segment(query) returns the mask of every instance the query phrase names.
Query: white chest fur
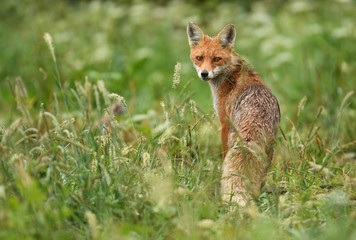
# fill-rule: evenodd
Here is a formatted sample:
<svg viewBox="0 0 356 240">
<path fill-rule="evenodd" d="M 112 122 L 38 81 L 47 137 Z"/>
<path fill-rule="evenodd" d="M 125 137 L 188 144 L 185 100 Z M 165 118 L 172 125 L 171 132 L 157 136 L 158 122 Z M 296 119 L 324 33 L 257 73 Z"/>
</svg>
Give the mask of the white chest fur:
<svg viewBox="0 0 356 240">
<path fill-rule="evenodd" d="M 213 79 L 209 81 L 209 83 L 211 90 L 213 98 L 213 102 L 214 108 L 217 114 L 219 114 L 218 110 L 219 102 L 218 91 L 220 87 L 224 80 L 224 78 L 222 77 L 214 79 Z"/>
</svg>

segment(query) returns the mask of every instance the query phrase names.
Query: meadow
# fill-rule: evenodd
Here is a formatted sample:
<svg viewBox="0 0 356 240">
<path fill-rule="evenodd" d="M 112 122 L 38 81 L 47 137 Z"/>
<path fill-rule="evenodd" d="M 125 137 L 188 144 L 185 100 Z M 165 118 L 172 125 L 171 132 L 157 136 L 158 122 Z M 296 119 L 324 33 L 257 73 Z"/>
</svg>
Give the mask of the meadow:
<svg viewBox="0 0 356 240">
<path fill-rule="evenodd" d="M 356 14 L 356 4 L 353 0 L 224 1 L 56 1 L 4 0 L 0 5 L 0 211 L 0 239 L 284 239 L 356 239 Z M 198 78 L 190 60 L 186 28 L 188 21 L 194 21 L 208 34 L 215 35 L 228 23 L 235 24 L 237 31 L 235 49 L 259 74 L 278 99 L 282 115 L 273 162 L 268 172 L 266 185 L 258 198 L 252 199 L 245 208 L 221 201 L 220 184 L 222 159 L 219 122 L 213 108 L 209 85 Z M 111 109 L 115 102 L 120 109 Z"/>
</svg>

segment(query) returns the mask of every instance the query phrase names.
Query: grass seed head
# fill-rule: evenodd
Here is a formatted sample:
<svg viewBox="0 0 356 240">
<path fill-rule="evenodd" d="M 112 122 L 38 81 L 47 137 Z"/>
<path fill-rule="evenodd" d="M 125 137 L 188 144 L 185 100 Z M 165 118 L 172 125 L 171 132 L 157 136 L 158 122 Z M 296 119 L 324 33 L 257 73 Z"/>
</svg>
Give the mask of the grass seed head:
<svg viewBox="0 0 356 240">
<path fill-rule="evenodd" d="M 107 92 L 104 81 L 102 80 L 98 80 L 97 85 L 97 86 L 99 90 L 102 94 L 107 94 Z"/>
<path fill-rule="evenodd" d="M 121 103 L 125 106 L 126 106 L 126 103 L 124 97 L 121 96 L 115 93 L 111 93 L 107 96 L 111 99 L 115 99 L 114 100 Z"/>
<path fill-rule="evenodd" d="M 150 164 L 150 154 L 147 152 L 143 152 L 142 155 L 143 165 L 144 167 L 148 167 Z"/>
<path fill-rule="evenodd" d="M 307 101 L 307 97 L 305 95 L 300 101 L 298 105 L 298 109 L 297 116 L 300 116 L 301 111 L 303 110 L 305 105 Z"/>
<path fill-rule="evenodd" d="M 124 156 L 128 155 L 128 153 L 130 153 L 133 149 L 133 148 L 131 145 L 126 147 L 121 150 L 121 154 Z"/>
<path fill-rule="evenodd" d="M 88 222 L 91 232 L 92 237 L 95 238 L 97 237 L 99 232 L 98 233 L 99 227 L 98 222 L 95 214 L 90 211 L 86 211 L 85 214 L 86 219 L 87 217 Z"/>
<path fill-rule="evenodd" d="M 49 49 L 54 62 L 56 63 L 56 58 L 54 49 L 53 42 L 51 35 L 49 33 L 45 33 L 43 37 Z"/>
<path fill-rule="evenodd" d="M 179 85 L 180 79 L 181 63 L 179 62 L 177 62 L 174 68 L 173 81 L 173 83 L 172 88 L 174 89 Z"/>
<path fill-rule="evenodd" d="M 197 105 L 195 101 L 194 100 L 190 100 L 189 102 L 191 106 L 191 111 L 195 117 L 196 113 L 197 115 Z"/>
</svg>

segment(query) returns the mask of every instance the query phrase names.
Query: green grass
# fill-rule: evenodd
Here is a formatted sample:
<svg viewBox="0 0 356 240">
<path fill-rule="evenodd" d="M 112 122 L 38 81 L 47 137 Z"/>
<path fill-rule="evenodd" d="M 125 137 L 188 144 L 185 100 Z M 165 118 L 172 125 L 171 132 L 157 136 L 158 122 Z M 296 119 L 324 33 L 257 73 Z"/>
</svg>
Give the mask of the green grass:
<svg viewBox="0 0 356 240">
<path fill-rule="evenodd" d="M 257 1 L 241 3 L 211 1 L 206 3 L 170 2 L 84 2 L 58 1 L 53 3 L 25 1 L 4 1 L 0 13 L 0 52 L 0 101 L 0 239 L 304 239 L 356 239 L 356 170 L 355 166 L 356 144 L 356 91 L 355 3 L 344 1 Z M 266 186 L 258 199 L 254 199 L 244 208 L 222 202 L 219 192 L 221 172 L 220 126 L 212 107 L 209 87 L 198 79 L 190 61 L 185 29 L 188 20 L 196 21 L 207 33 L 215 34 L 229 22 L 237 25 L 237 41 L 235 49 L 257 70 L 279 100 L 282 114 L 281 129 L 278 134 L 274 162 L 269 170 Z M 127 111 L 119 116 L 110 114 L 111 104 L 119 97 L 110 93 L 116 93 L 124 97 Z M 49 32 L 53 38 L 56 62 L 43 38 L 44 32 Z M 111 126 L 105 126 L 100 120 L 108 110 Z M 176 88 L 172 88 L 173 79 L 181 79 Z M 173 72 L 177 62 L 181 63 L 180 71 Z"/>
</svg>

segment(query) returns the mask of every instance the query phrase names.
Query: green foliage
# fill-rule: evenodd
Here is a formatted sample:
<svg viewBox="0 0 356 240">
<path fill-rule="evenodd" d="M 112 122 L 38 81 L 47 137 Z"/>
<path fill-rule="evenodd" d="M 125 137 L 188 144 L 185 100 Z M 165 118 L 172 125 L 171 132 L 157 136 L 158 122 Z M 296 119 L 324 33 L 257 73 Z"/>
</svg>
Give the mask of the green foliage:
<svg viewBox="0 0 356 240">
<path fill-rule="evenodd" d="M 2 111 L 0 121 L 0 239 L 337 239 L 354 239 L 356 235 L 356 173 L 355 166 L 356 144 L 355 55 L 355 3 L 346 1 L 282 1 L 223 2 L 135 1 L 98 2 L 70 1 L 4 1 L 0 10 L 0 48 L 2 55 L 0 67 L 0 96 Z M 198 80 L 191 65 L 185 30 L 186 22 L 195 20 L 207 33 L 216 34 L 226 23 L 236 23 L 238 35 L 236 49 L 259 73 L 278 98 L 281 106 L 282 120 L 273 163 L 269 171 L 267 183 L 260 196 L 243 208 L 221 201 L 219 190 L 221 171 L 221 156 L 218 121 L 212 109 L 209 88 L 204 82 Z M 127 107 L 125 112 L 113 109 L 112 104 L 120 109 Z"/>
</svg>

